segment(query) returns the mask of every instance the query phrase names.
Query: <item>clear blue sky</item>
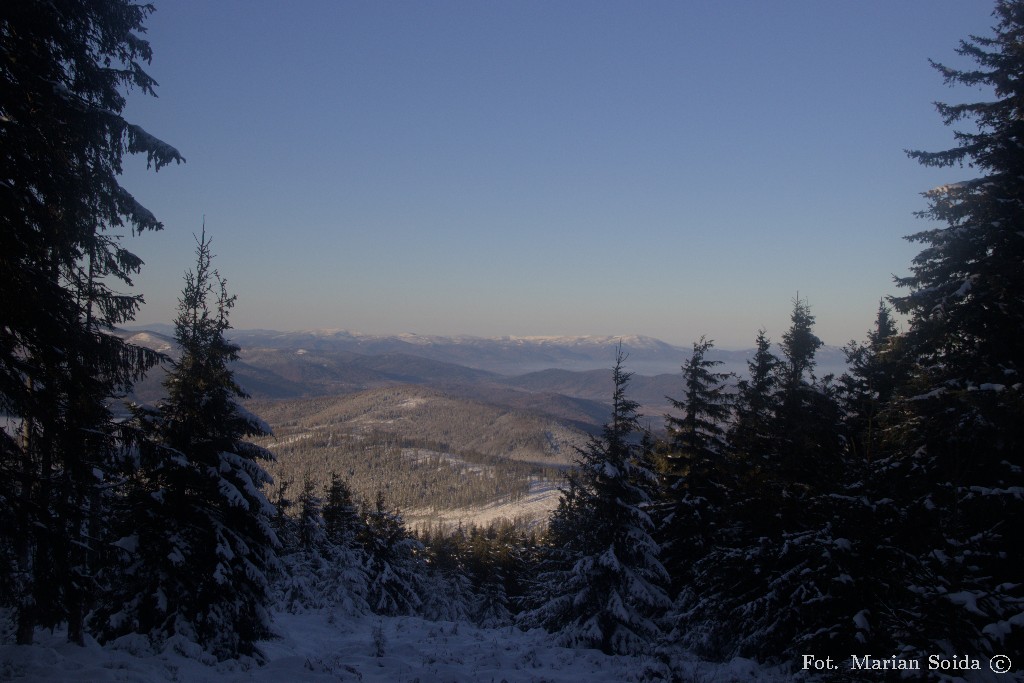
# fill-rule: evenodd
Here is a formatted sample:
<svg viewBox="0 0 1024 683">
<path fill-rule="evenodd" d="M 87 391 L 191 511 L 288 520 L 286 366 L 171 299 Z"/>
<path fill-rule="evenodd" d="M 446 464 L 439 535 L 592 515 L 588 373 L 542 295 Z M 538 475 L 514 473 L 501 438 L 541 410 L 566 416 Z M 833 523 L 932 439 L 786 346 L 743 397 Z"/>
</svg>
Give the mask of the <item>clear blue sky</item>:
<svg viewBox="0 0 1024 683">
<path fill-rule="evenodd" d="M 954 144 L 931 102 L 978 99 L 988 94 L 947 88 L 927 60 L 965 65 L 953 50 L 968 33 L 990 34 L 992 3 L 980 0 L 777 0 L 389 2 L 230 0 L 154 0 L 158 10 L 148 21 L 159 99 L 132 94 L 125 115 L 181 151 L 188 163 L 153 173 L 138 159 L 127 162 L 123 184 L 165 223 L 165 231 L 125 240 L 147 263 L 135 284 L 148 302 L 138 322 L 170 321 L 204 214 L 220 270 L 240 299 L 231 321 L 239 328 L 343 328 L 361 332 L 483 335 L 646 334 L 684 345 L 704 333 L 725 347 L 749 347 L 759 326 L 777 340 L 786 327 L 794 294 L 809 298 L 821 338 L 834 345 L 865 336 L 881 296 L 894 293 L 892 274 L 904 274 L 918 249 L 901 238 L 929 226 L 912 213 L 925 207 L 922 190 L 971 175 L 970 169 L 924 169 L 905 156 L 903 149 L 943 150 Z"/>
</svg>

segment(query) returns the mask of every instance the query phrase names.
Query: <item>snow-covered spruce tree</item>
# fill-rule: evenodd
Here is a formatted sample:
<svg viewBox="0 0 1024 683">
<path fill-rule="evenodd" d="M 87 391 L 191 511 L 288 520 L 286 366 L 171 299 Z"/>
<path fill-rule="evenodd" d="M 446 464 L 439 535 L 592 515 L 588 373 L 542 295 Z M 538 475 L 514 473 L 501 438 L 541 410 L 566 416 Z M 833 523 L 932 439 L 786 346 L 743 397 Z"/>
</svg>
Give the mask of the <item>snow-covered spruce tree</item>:
<svg viewBox="0 0 1024 683">
<path fill-rule="evenodd" d="M 104 638 L 131 632 L 146 634 L 158 645 L 173 637 L 195 642 L 220 659 L 256 654 L 255 642 L 270 635 L 268 600 L 268 573 L 278 567 L 276 536 L 270 525 L 275 510 L 262 491 L 272 481 L 260 462 L 274 458 L 270 452 L 246 441 L 246 437 L 269 434 L 269 427 L 237 402 L 245 395 L 234 380 L 229 363 L 237 358 L 238 347 L 225 338 L 235 297 L 227 294 L 226 283 L 212 267 L 210 244 L 204 233 L 197 241 L 196 270 L 187 273 L 175 323 L 175 340 L 181 352 L 164 381 L 168 396 L 155 410 L 138 409 L 137 418 L 150 436 L 150 445 L 141 452 L 140 472 L 128 494 L 123 519 L 127 528 L 119 545 L 127 551 L 129 564 L 115 587 L 112 605 L 98 614 Z"/>
<path fill-rule="evenodd" d="M 129 286 L 142 261 L 121 246 L 117 230 L 140 232 L 162 227 L 117 181 L 124 154 L 145 153 L 154 168 L 182 159 L 177 151 L 122 118 L 125 91 L 134 87 L 151 95 L 155 84 L 142 67 L 151 57 L 150 46 L 138 35 L 151 8 L 120 0 L 60 3 L 27 1 L 3 3 L 0 13 L 0 281 L 0 410 L 16 428 L 0 430 L 0 603 L 16 610 L 18 643 L 31 643 L 35 626 L 67 622 L 69 640 L 83 642 L 82 618 L 95 591 L 93 579 L 108 473 L 117 466 L 118 437 L 104 400 L 123 391 L 157 360 L 157 354 L 131 346 L 110 333 L 113 326 L 133 319 L 140 297 L 119 294 L 110 286 Z"/>
<path fill-rule="evenodd" d="M 323 607 L 326 602 L 323 587 L 323 576 L 330 568 L 329 560 L 325 557 L 328 541 L 323 515 L 323 500 L 317 495 L 314 482 L 307 476 L 295 506 L 297 513 L 294 517 L 282 513 L 278 506 L 274 529 L 281 543 L 280 557 L 283 567 L 276 583 L 277 602 L 285 610 L 295 612 Z"/>
<path fill-rule="evenodd" d="M 757 535 L 784 528 L 788 522 L 784 515 L 801 516 L 800 503 L 819 490 L 825 482 L 835 481 L 840 468 L 839 412 L 831 382 L 818 382 L 813 374 L 816 351 L 823 344 L 813 331 L 814 318 L 805 300 L 795 299 L 790 328 L 783 334 L 781 346 L 782 358 L 775 357 L 763 332 L 758 335 L 758 352 L 749 364 L 751 377 L 740 384 L 733 446 L 746 503 L 763 509 L 750 511 L 750 522 L 757 526 Z M 778 505 L 779 498 L 789 502 L 782 509 Z"/>
<path fill-rule="evenodd" d="M 441 533 L 434 537 L 430 543 L 424 543 L 425 555 L 428 571 L 424 579 L 427 588 L 423 601 L 423 613 L 426 618 L 439 621 L 467 621 L 472 618 L 475 595 L 466 564 L 466 544 L 465 531 L 461 526 L 452 533 Z"/>
<path fill-rule="evenodd" d="M 504 533 L 494 523 L 486 529 L 477 527 L 471 528 L 467 544 L 467 561 L 469 573 L 472 579 L 475 591 L 472 615 L 473 622 L 484 628 L 497 628 L 509 625 L 512 621 L 511 604 L 506 586 L 509 571 L 515 572 L 521 560 L 522 549 L 514 538 Z M 513 528 L 509 524 L 504 531 L 511 532 Z"/>
<path fill-rule="evenodd" d="M 868 642 L 862 618 L 873 594 L 862 568 L 872 549 L 872 539 L 863 532 L 870 528 L 871 511 L 862 496 L 862 481 L 854 476 L 844 456 L 838 390 L 830 375 L 818 380 L 814 374 L 816 352 L 823 343 L 812 331 L 815 320 L 806 301 L 795 299 L 790 328 L 782 336 L 773 454 L 762 460 L 757 480 L 749 479 L 740 519 L 744 520 L 749 548 L 761 553 L 761 584 L 738 603 L 741 612 L 749 616 L 749 628 L 740 629 L 739 650 L 765 658 L 783 659 L 809 647 L 841 657 Z"/>
<path fill-rule="evenodd" d="M 274 508 L 275 513 L 272 519 L 274 532 L 283 548 L 297 546 L 297 529 L 292 517 L 292 512 L 297 502 L 291 498 L 290 494 L 293 484 L 292 480 L 279 475 L 275 480 L 272 492 L 268 495 L 268 499 Z"/>
<path fill-rule="evenodd" d="M 503 567 L 496 564 L 489 567 L 488 571 L 481 575 L 479 584 L 476 588 L 475 600 L 472 606 L 472 619 L 474 623 L 483 628 L 499 628 L 509 625 L 512 621 L 512 614 L 508 597 L 505 586 L 505 575 Z"/>
<path fill-rule="evenodd" d="M 670 602 L 665 590 L 669 577 L 659 558 L 661 548 L 652 536 L 653 526 L 647 508 L 656 496 L 658 481 L 651 462 L 650 448 L 641 447 L 638 404 L 625 396 L 631 374 L 622 369 L 625 356 L 619 348 L 613 372 L 614 389 L 611 422 L 578 453 L 577 470 L 569 475 L 568 485 L 552 518 L 550 560 L 536 583 L 530 597 L 531 608 L 519 616 L 523 626 L 540 626 L 558 634 L 559 642 L 573 646 L 596 647 L 607 653 L 638 653 L 650 649 L 660 634 L 657 619 Z"/>
<path fill-rule="evenodd" d="M 315 483 L 307 476 L 297 500 L 289 505 L 279 485 L 275 506 L 277 510 L 274 529 L 282 545 L 280 556 L 282 566 L 274 581 L 275 601 L 281 609 L 294 613 L 325 607 L 348 616 L 369 612 L 366 600 L 367 588 L 366 557 L 357 538 L 362 533 L 363 523 L 346 483 L 333 472 L 325 501 L 317 492 Z"/>
<path fill-rule="evenodd" d="M 388 508 L 382 492 L 378 492 L 373 506 L 366 509 L 363 514 L 365 525 L 360 542 L 366 554 L 366 570 L 368 579 L 367 600 L 371 611 L 388 616 L 417 614 L 422 610 L 426 583 L 426 567 L 423 556 L 424 549 L 421 543 L 409 534 L 399 513 Z"/>
<path fill-rule="evenodd" d="M 714 343 L 702 336 L 699 341 L 694 342 L 692 355 L 682 367 L 684 399 L 668 399 L 683 416 L 666 415 L 668 439 L 666 458 L 667 500 L 663 507 L 664 517 L 659 534 L 664 550 L 664 562 L 676 584 L 688 581 L 687 571 L 693 560 L 703 555 L 716 535 L 721 509 L 731 489 L 725 428 L 730 416 L 730 400 L 726 393 L 726 383 L 733 375 L 714 370 L 722 362 L 706 358 Z"/>
<path fill-rule="evenodd" d="M 327 536 L 323 514 L 324 500 L 317 494 L 315 481 L 308 477 L 303 481 L 303 488 L 298 500 L 297 533 L 298 547 L 305 549 L 321 548 L 327 543 Z"/>
<path fill-rule="evenodd" d="M 967 121 L 968 129 L 954 132 L 956 147 L 938 152 L 912 151 L 909 156 L 930 167 L 972 167 L 976 177 L 942 186 L 925 193 L 929 207 L 918 215 L 939 224 L 907 238 L 923 245 L 907 276 L 896 281 L 910 292 L 891 301 L 910 320 L 902 342 L 911 375 L 895 405 L 901 425 L 896 444 L 899 453 L 884 464 L 893 492 L 901 504 L 904 519 L 894 530 L 897 542 L 917 558 L 903 603 L 875 626 L 895 632 L 917 652 L 1024 652 L 1024 584 L 1019 573 L 1024 563 L 1024 548 L 1018 539 L 1024 520 L 1024 220 L 1024 1 L 1000 0 L 995 4 L 993 35 L 962 40 L 956 53 L 974 62 L 973 68 L 960 69 L 934 64 L 947 83 L 979 88 L 992 95 L 981 102 L 935 105 L 947 126 Z"/>
<path fill-rule="evenodd" d="M 328 486 L 326 499 L 323 508 L 324 525 L 328 540 L 335 546 L 348 547 L 354 547 L 358 544 L 357 540 L 363 529 L 363 521 L 348 484 L 336 472 L 332 472 Z"/>
<path fill-rule="evenodd" d="M 513 612 L 523 592 L 523 584 L 534 565 L 531 560 L 536 548 L 536 540 L 532 532 L 525 527 L 503 518 L 490 523 L 487 527 L 471 527 L 468 539 L 467 561 L 476 594 L 472 620 L 478 625 L 487 628 L 495 628 L 508 625 L 513 622 Z"/>
<path fill-rule="evenodd" d="M 359 540 L 366 533 L 365 524 L 346 481 L 336 473 L 332 472 L 323 509 L 323 518 L 327 541 L 325 555 L 328 561 L 327 571 L 323 578 L 322 589 L 327 605 L 348 615 L 361 614 L 370 610 L 367 601 L 368 590 L 367 555 Z"/>
<path fill-rule="evenodd" d="M 858 501 L 852 499 L 843 455 L 837 391 L 829 376 L 820 380 L 814 376 L 815 356 L 823 343 L 813 331 L 815 319 L 806 300 L 794 299 L 790 328 L 782 335 L 772 452 L 766 458 L 754 459 L 756 476 L 747 478 L 742 489 L 739 518 L 743 520 L 742 537 L 759 573 L 759 581 L 736 603 L 737 615 L 745 617 L 744 627 L 737 630 L 739 652 L 765 658 L 784 658 L 811 644 L 845 656 L 844 647 L 854 645 L 856 626 L 848 599 L 857 596 L 851 569 L 861 548 L 853 541 L 860 536 L 855 521 L 862 517 Z"/>
</svg>

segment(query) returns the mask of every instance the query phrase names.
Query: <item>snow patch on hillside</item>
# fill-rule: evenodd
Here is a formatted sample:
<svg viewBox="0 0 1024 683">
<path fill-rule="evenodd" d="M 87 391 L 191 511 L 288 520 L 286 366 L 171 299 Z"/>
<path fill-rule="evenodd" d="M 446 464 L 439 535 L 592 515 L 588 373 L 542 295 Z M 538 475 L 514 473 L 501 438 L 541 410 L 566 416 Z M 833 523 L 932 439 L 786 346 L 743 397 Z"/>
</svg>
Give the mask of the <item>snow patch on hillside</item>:
<svg viewBox="0 0 1024 683">
<path fill-rule="evenodd" d="M 529 493 L 515 501 L 503 500 L 495 501 L 484 506 L 441 510 L 415 510 L 403 511 L 403 516 L 409 526 L 414 528 L 427 524 L 435 524 L 439 523 L 453 527 L 474 525 L 483 527 L 501 519 L 514 520 L 518 519 L 538 528 L 545 526 L 551 513 L 557 506 L 560 495 L 560 482 L 546 479 L 536 479 L 530 483 Z"/>
<path fill-rule="evenodd" d="M 172 354 L 175 350 L 175 345 L 172 339 L 160 334 L 147 331 L 142 331 L 123 336 L 125 340 L 131 344 L 150 349 L 165 354 Z"/>
</svg>

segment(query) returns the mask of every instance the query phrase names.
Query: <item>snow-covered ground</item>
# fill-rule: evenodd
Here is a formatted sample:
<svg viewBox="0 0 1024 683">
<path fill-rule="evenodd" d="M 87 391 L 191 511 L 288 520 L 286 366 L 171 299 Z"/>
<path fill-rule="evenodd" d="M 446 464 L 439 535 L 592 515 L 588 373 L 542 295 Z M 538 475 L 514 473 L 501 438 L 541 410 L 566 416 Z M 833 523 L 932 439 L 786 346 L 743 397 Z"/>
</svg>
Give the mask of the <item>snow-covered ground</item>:
<svg viewBox="0 0 1024 683">
<path fill-rule="evenodd" d="M 551 635 L 538 630 L 523 633 L 515 628 L 481 629 L 464 623 L 432 622 L 410 617 L 344 617 L 321 611 L 303 614 L 276 614 L 275 627 L 281 638 L 260 644 L 268 661 L 260 667 L 254 661 L 202 662 L 202 656 L 184 643 L 167 646 L 163 652 L 153 652 L 141 637 L 128 637 L 102 648 L 92 640 L 84 648 L 67 644 L 63 632 L 38 631 L 34 646 L 0 645 L 0 680 L 39 682 L 119 682 L 148 683 L 170 681 L 197 683 L 344 681 L 368 683 L 611 683 L 672 680 L 668 665 L 648 657 L 607 656 L 595 650 L 571 649 L 553 646 Z M 741 659 L 721 665 L 677 657 L 670 666 L 680 681 L 785 681 L 791 677 Z"/>
</svg>

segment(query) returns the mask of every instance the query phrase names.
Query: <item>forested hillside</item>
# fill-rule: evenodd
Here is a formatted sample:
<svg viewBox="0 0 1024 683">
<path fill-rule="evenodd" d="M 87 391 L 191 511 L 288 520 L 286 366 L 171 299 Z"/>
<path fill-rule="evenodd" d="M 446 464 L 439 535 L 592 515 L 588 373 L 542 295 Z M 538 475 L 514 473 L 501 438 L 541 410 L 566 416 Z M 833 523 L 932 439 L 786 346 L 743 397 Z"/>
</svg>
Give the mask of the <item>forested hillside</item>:
<svg viewBox="0 0 1024 683">
<path fill-rule="evenodd" d="M 379 491 L 388 505 L 426 522 L 438 511 L 521 501 L 535 483 L 559 484 L 562 472 L 573 460 L 577 448 L 586 442 L 587 434 L 541 414 L 510 409 L 452 397 L 432 389 L 409 385 L 399 385 L 347 395 L 292 401 L 252 401 L 247 405 L 275 426 L 275 434 L 257 442 L 275 452 L 277 460 L 267 467 L 278 483 L 296 488 L 310 482 L 319 493 L 326 493 L 332 474 L 344 477 L 359 500 L 372 501 Z"/>
</svg>

